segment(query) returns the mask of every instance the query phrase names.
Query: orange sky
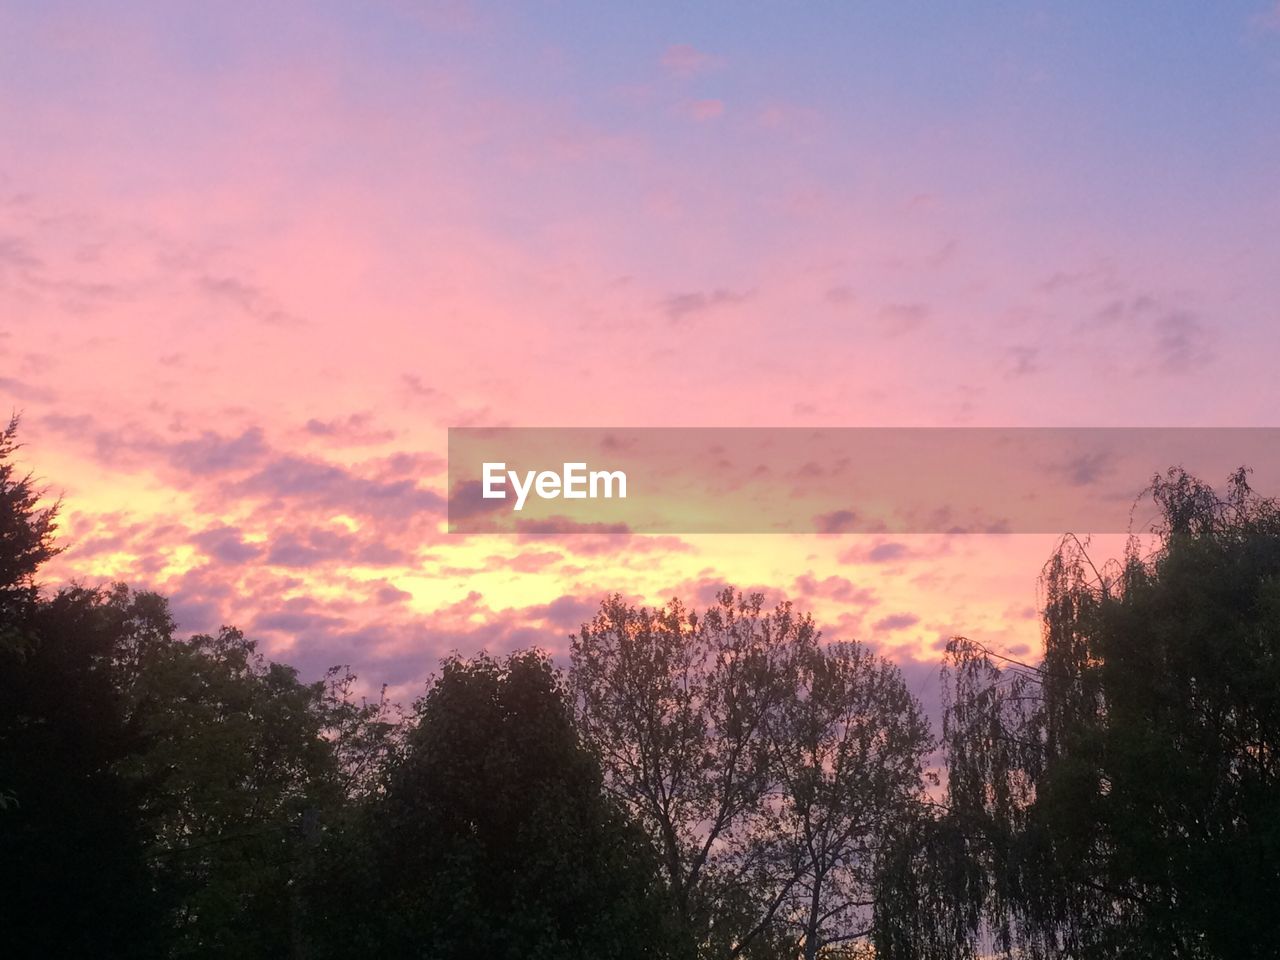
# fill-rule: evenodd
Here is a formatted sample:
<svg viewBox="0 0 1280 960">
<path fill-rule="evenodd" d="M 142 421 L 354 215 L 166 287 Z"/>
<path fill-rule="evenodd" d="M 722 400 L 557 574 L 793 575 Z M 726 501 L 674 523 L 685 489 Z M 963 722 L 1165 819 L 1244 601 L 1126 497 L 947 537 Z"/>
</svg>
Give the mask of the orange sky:
<svg viewBox="0 0 1280 960">
<path fill-rule="evenodd" d="M 464 537 L 443 532 L 447 426 L 1263 425 L 1275 423 L 1280 151 L 1280 19 L 1262 3 L 1107 12 L 1111 5 L 959 13 L 646 9 L 604 17 L 596 5 L 482 6 L 403 2 L 361 5 L 137 5 L 126 15 L 75 4 L 5 5 L 0 24 L 0 400 L 23 412 L 24 457 L 64 500 L 64 555 L 45 573 L 48 582 L 121 580 L 167 593 L 185 630 L 235 623 L 311 674 L 338 662 L 409 691 L 444 652 L 540 645 L 557 651 L 604 593 L 701 600 L 720 582 L 767 589 L 815 611 L 832 636 L 860 638 L 898 656 L 921 685 L 943 637 L 960 631 L 1017 655 L 1036 646 L 1036 578 L 1053 536 Z"/>
</svg>

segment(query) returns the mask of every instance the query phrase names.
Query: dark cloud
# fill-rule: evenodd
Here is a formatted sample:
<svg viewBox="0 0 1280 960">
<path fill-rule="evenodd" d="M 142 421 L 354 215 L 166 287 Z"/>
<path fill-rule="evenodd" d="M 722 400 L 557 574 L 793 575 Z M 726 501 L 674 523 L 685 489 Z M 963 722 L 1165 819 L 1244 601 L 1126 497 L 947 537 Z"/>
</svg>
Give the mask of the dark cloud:
<svg viewBox="0 0 1280 960">
<path fill-rule="evenodd" d="M 1213 359 L 1208 332 L 1195 314 L 1185 310 L 1175 310 L 1160 317 L 1155 323 L 1155 354 L 1158 366 L 1164 372 L 1172 374 L 1184 374 L 1209 363 Z"/>
<path fill-rule="evenodd" d="M 1085 325 L 1095 327 L 1111 327 L 1138 319 L 1158 307 L 1157 302 L 1152 297 L 1145 295 L 1115 298 L 1106 302 Z"/>
<path fill-rule="evenodd" d="M 404 602 L 412 597 L 411 593 L 398 588 L 388 582 L 376 590 L 374 595 L 376 600 L 379 604 L 386 605 L 394 604 Z"/>
<path fill-rule="evenodd" d="M 202 275 L 196 279 L 197 288 L 213 300 L 231 304 L 260 322 L 271 325 L 290 325 L 300 323 L 299 319 L 283 310 L 263 287 L 233 277 Z"/>
<path fill-rule="evenodd" d="M 219 604 L 211 600 L 185 596 L 180 594 L 175 594 L 168 599 L 169 611 L 178 630 L 188 634 L 213 634 L 222 625 Z"/>
<path fill-rule="evenodd" d="M 457 483 L 451 488 L 448 500 L 448 517 L 451 525 L 467 519 L 509 508 L 507 502 L 503 499 L 483 497 L 483 483 L 479 480 L 470 480 Z"/>
<path fill-rule="evenodd" d="M 262 548 L 255 544 L 245 542 L 237 528 L 229 526 L 216 526 L 197 533 L 191 539 L 199 548 L 214 560 L 227 565 L 239 565 L 255 558 L 261 553 Z"/>
<path fill-rule="evenodd" d="M 0 376 L 0 395 L 7 395 L 13 399 L 44 403 L 53 401 L 56 395 L 47 388 L 9 377 Z"/>
<path fill-rule="evenodd" d="M 424 383 L 419 375 L 406 373 L 402 375 L 401 382 L 410 394 L 418 398 L 434 400 L 444 398 L 439 390 Z"/>
<path fill-rule="evenodd" d="M 907 333 L 923 325 L 932 313 L 927 305 L 919 303 L 907 303 L 905 304 L 888 304 L 880 308 L 877 315 L 885 333 L 891 337 Z"/>
<path fill-rule="evenodd" d="M 194 475 L 220 474 L 250 468 L 271 453 L 260 427 L 249 427 L 233 437 L 207 430 L 190 439 L 176 441 L 133 425 L 105 426 L 92 414 L 68 415 L 53 413 L 40 418 L 40 426 L 54 433 L 91 445 L 98 461 L 113 465 L 144 466 L 149 461 L 161 460 L 185 474 Z"/>
<path fill-rule="evenodd" d="M 271 631 L 288 633 L 298 640 L 306 640 L 335 627 L 346 624 L 344 619 L 312 610 L 299 609 L 291 610 L 286 609 L 259 615 L 252 623 L 254 631 Z"/>
<path fill-rule="evenodd" d="M 225 437 L 211 431 L 205 431 L 195 439 L 176 443 L 168 448 L 168 457 L 172 465 L 186 472 L 199 475 L 214 474 L 245 469 L 261 461 L 270 452 L 260 427 L 251 427 L 235 437 Z"/>
<path fill-rule="evenodd" d="M 366 412 L 353 414 L 346 417 L 323 421 L 316 418 L 307 421 L 304 428 L 309 434 L 351 444 L 374 444 L 383 443 L 394 439 L 395 435 L 394 431 L 374 428 L 372 414 Z"/>
<path fill-rule="evenodd" d="M 528 612 L 532 618 L 545 621 L 566 631 L 573 631 L 592 618 L 598 609 L 598 603 L 568 595 L 564 595 L 547 604 L 532 608 Z"/>
<path fill-rule="evenodd" d="M 901 613 L 887 616 L 875 622 L 873 628 L 878 631 L 894 631 L 909 628 L 919 623 L 919 617 L 909 613 Z"/>
<path fill-rule="evenodd" d="M 1108 451 L 1091 451 L 1071 458 L 1056 467 L 1058 471 L 1070 486 L 1089 486 L 1113 472 L 1116 466 L 1114 454 Z"/>
<path fill-rule="evenodd" d="M 11 235 L 0 237 L 0 276 L 9 271 L 22 272 L 35 271 L 43 268 L 43 261 L 33 252 L 29 243 L 22 238 Z"/>
<path fill-rule="evenodd" d="M 1129 346 L 1135 346 L 1143 358 L 1151 357 L 1158 372 L 1177 375 L 1189 373 L 1210 363 L 1214 358 L 1211 336 L 1200 317 L 1193 309 L 1176 303 L 1170 304 L 1153 295 L 1145 293 L 1116 295 L 1114 288 L 1123 288 L 1118 282 L 1107 288 L 1109 295 L 1101 307 L 1077 325 L 1078 330 L 1096 335 L 1100 328 L 1110 331 L 1109 336 L 1126 335 Z"/>
<path fill-rule="evenodd" d="M 858 516 L 851 510 L 839 510 L 833 512 L 822 514 L 815 517 L 815 527 L 817 532 L 825 534 L 836 534 L 852 532 L 857 528 Z"/>
<path fill-rule="evenodd" d="M 1104 260 L 1090 267 L 1078 270 L 1059 270 L 1036 285 L 1040 292 L 1050 294 L 1070 290 L 1078 290 L 1093 294 L 1112 294 L 1123 286 L 1117 276 L 1115 266 L 1110 261 Z"/>
<path fill-rule="evenodd" d="M 420 487 L 412 480 L 386 481 L 366 479 L 333 464 L 285 454 L 273 460 L 236 486 L 240 493 L 325 505 L 355 514 L 405 521 L 420 514 L 440 514 L 445 501 L 440 495 Z"/>
<path fill-rule="evenodd" d="M 406 563 L 409 559 L 407 555 L 379 541 L 363 541 L 350 533 L 328 529 L 311 529 L 303 531 L 286 531 L 272 541 L 266 560 L 268 564 L 285 567 L 306 568 L 333 562 L 372 566 L 388 566 Z"/>
<path fill-rule="evenodd" d="M 674 294 L 666 298 L 662 303 L 662 307 L 671 323 L 679 323 L 698 315 L 722 306 L 739 304 L 751 298 L 751 292 L 740 292 L 719 288 L 709 292 L 694 292 Z"/>
<path fill-rule="evenodd" d="M 816 597 L 833 601 L 861 606 L 874 606 L 877 601 L 874 591 L 867 588 L 859 587 L 845 577 L 832 575 L 820 580 L 808 573 L 796 578 L 793 589 L 796 594 L 803 597 Z"/>
<path fill-rule="evenodd" d="M 884 563 L 904 559 L 909 552 L 905 544 L 898 542 L 884 542 L 876 545 L 867 553 L 867 559 L 874 563 Z"/>
<path fill-rule="evenodd" d="M 1038 362 L 1039 348 L 1030 346 L 1012 346 L 1006 352 L 1008 367 L 1007 376 L 1011 378 L 1026 376 L 1037 372 L 1040 368 Z"/>
</svg>

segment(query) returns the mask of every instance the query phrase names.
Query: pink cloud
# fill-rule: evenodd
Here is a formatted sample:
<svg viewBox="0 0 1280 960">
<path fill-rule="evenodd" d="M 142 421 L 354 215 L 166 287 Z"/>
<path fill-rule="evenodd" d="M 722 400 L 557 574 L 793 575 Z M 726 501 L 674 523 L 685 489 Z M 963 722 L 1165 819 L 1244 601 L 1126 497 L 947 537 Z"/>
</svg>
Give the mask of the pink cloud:
<svg viewBox="0 0 1280 960">
<path fill-rule="evenodd" d="M 686 103 L 681 106 L 681 112 L 690 119 L 701 122 L 705 122 L 719 118 L 725 113 L 725 103 L 718 99 L 698 99 Z"/>
<path fill-rule="evenodd" d="M 689 44 L 680 43 L 671 45 L 663 52 L 660 62 L 665 71 L 674 76 L 687 77 L 702 73 L 719 66 L 722 62 L 720 58 L 700 50 Z"/>
</svg>

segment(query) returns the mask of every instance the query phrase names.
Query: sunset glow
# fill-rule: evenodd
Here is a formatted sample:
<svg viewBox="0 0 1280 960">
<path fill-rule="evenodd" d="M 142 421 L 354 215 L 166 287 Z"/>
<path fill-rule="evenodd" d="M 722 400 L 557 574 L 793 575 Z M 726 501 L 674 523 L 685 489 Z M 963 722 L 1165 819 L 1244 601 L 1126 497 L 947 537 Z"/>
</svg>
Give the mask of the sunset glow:
<svg viewBox="0 0 1280 960">
<path fill-rule="evenodd" d="M 338 662 L 408 699 L 445 653 L 538 646 L 558 655 L 605 595 L 704 603 L 721 584 L 760 589 L 813 611 L 830 638 L 857 638 L 893 656 L 922 691 L 945 638 L 961 632 L 1014 656 L 1038 649 L 1037 574 L 1057 541 L 1053 535 L 465 535 L 446 532 L 446 429 L 452 426 L 1262 426 L 1276 423 L 1280 285 L 1280 11 L 1261 3 L 944 8 L 736 6 L 480 5 L 389 0 L 370 4 L 133 4 L 127 11 L 62 3 L 0 6 L 0 400 L 22 414 L 22 457 L 63 501 L 60 557 L 43 571 L 45 583 L 121 581 L 167 594 L 184 633 L 235 624 L 311 676 Z"/>
</svg>

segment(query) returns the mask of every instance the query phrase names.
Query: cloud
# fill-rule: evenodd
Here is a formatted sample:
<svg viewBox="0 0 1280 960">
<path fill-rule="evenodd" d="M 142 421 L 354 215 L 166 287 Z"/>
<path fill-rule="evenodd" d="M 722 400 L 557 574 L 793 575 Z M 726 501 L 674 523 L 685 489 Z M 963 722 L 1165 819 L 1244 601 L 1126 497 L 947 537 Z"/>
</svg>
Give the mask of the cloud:
<svg viewBox="0 0 1280 960">
<path fill-rule="evenodd" d="M 662 303 L 662 308 L 672 323 L 679 323 L 723 306 L 741 304 L 751 297 L 751 292 L 739 292 L 721 288 L 708 292 L 694 292 L 674 294 L 666 298 Z"/>
<path fill-rule="evenodd" d="M 370 412 L 351 414 L 344 418 L 323 421 L 317 418 L 309 419 L 305 425 L 306 432 L 312 436 L 323 437 L 351 444 L 380 444 L 396 438 L 394 431 L 383 429 L 375 429 L 372 424 L 374 418 Z"/>
<path fill-rule="evenodd" d="M 266 558 L 266 563 L 278 566 L 302 568 L 337 562 L 348 565 L 387 566 L 408 563 L 407 555 L 379 541 L 362 540 L 352 534 L 341 531 L 317 528 L 303 531 L 287 531 L 273 540 Z"/>
<path fill-rule="evenodd" d="M 1006 354 L 1009 366 L 1007 376 L 1011 378 L 1026 376 L 1037 372 L 1040 368 L 1038 362 L 1039 348 L 1032 346 L 1013 346 L 1007 349 Z"/>
<path fill-rule="evenodd" d="M 518 553 L 513 556 L 501 555 L 491 555 L 485 559 L 489 568 L 510 570 L 521 573 L 536 573 L 554 565 L 564 560 L 564 556 L 556 551 L 526 551 Z"/>
<path fill-rule="evenodd" d="M 176 467 L 186 472 L 199 475 L 220 473 L 244 469 L 258 463 L 269 451 L 260 427 L 245 429 L 239 436 L 228 438 L 211 431 L 204 431 L 196 439 L 175 443 L 168 448 L 168 460 Z"/>
<path fill-rule="evenodd" d="M 496 498 L 484 498 L 483 493 L 483 483 L 479 480 L 467 480 L 455 484 L 450 491 L 447 506 L 449 520 L 451 524 L 483 515 L 490 514 L 509 507 L 507 501 Z"/>
<path fill-rule="evenodd" d="M 895 563 L 909 558 L 914 554 L 906 544 L 895 541 L 882 541 L 869 548 L 856 544 L 838 555 L 838 562 L 845 564 L 853 564 L 868 563 L 876 564 Z"/>
<path fill-rule="evenodd" d="M 387 605 L 399 603 L 412 598 L 412 594 L 410 592 L 400 589 L 389 583 L 384 583 L 375 591 L 374 596 L 376 600 L 379 604 Z"/>
<path fill-rule="evenodd" d="M 670 75 L 682 78 L 690 77 L 718 67 L 722 64 L 721 58 L 702 51 L 689 44 L 680 43 L 667 46 L 660 59 L 661 67 Z"/>
<path fill-rule="evenodd" d="M 1100 450 L 1081 454 L 1055 466 L 1055 471 L 1062 475 L 1070 486 L 1089 486 L 1115 471 L 1116 467 L 1114 454 L 1109 451 Z"/>
<path fill-rule="evenodd" d="M 28 242 L 20 238 L 12 236 L 2 236 L 0 240 L 0 278 L 8 271 L 25 272 L 38 270 L 43 267 L 43 261 L 33 253 Z"/>
<path fill-rule="evenodd" d="M 1061 270 L 1040 281 L 1035 287 L 1039 292 L 1049 294 L 1070 290 L 1078 290 L 1090 293 L 1112 294 L 1122 287 L 1114 265 L 1109 260 L 1102 260 L 1091 266 L 1077 270 Z"/>
<path fill-rule="evenodd" d="M 873 563 L 885 563 L 903 559 L 909 555 L 909 551 L 905 544 L 898 542 L 886 542 L 875 545 L 867 554 L 867 559 Z"/>
<path fill-rule="evenodd" d="M 231 304 L 260 322 L 270 325 L 294 325 L 301 322 L 298 318 L 284 311 L 262 287 L 231 277 L 203 275 L 196 279 L 197 288 L 212 300 Z"/>
<path fill-rule="evenodd" d="M 401 382 L 404 387 L 412 396 L 422 399 L 434 400 L 443 398 L 441 392 L 437 389 L 424 383 L 421 377 L 415 374 L 406 373 L 401 376 Z"/>
<path fill-rule="evenodd" d="M 55 394 L 46 388 L 30 384 L 23 381 L 8 377 L 0 376 L 0 393 L 8 394 L 17 399 L 43 403 L 55 400 Z"/>
<path fill-rule="evenodd" d="M 564 595 L 549 603 L 528 609 L 528 613 L 533 619 L 542 620 L 567 631 L 575 630 L 594 616 L 598 609 L 598 602 L 568 595 Z"/>
<path fill-rule="evenodd" d="M 1162 303 L 1161 298 L 1148 293 L 1130 294 L 1108 295 L 1103 304 L 1076 326 L 1080 330 L 1096 337 L 1099 329 L 1108 331 L 1108 336 L 1127 335 L 1130 345 L 1136 345 L 1143 357 L 1152 356 L 1156 371 L 1168 374 L 1185 374 L 1210 363 L 1214 358 L 1211 337 L 1197 313 L 1187 307 Z M 1121 288 L 1122 284 L 1112 278 L 1111 288 Z"/>
<path fill-rule="evenodd" d="M 868 588 L 859 587 L 845 577 L 834 575 L 819 580 L 811 574 L 803 574 L 796 578 L 793 585 L 793 592 L 801 597 L 823 599 L 848 604 L 867 607 L 876 605 L 877 601 L 874 591 Z"/>
<path fill-rule="evenodd" d="M 1136 320 L 1158 307 L 1158 302 L 1152 297 L 1144 294 L 1130 297 L 1122 297 L 1110 299 L 1094 313 L 1093 317 L 1083 326 L 1094 327 L 1109 327 Z"/>
<path fill-rule="evenodd" d="M 412 480 L 384 481 L 363 478 L 346 469 L 332 464 L 285 454 L 276 458 L 236 486 L 239 493 L 271 497 L 276 499 L 330 506 L 355 514 L 406 521 L 419 514 L 441 514 L 444 508 L 444 499 L 437 493 L 421 488 Z"/>
<path fill-rule="evenodd" d="M 858 517 L 856 513 L 850 510 L 839 510 L 819 515 L 815 519 L 815 527 L 818 532 L 824 534 L 836 534 L 852 532 L 857 529 Z"/>
<path fill-rule="evenodd" d="M 243 564 L 257 557 L 263 551 L 259 545 L 245 542 L 242 538 L 241 533 L 236 527 L 221 525 L 208 528 L 192 536 L 191 541 L 210 557 L 220 563 L 231 566 Z"/>
<path fill-rule="evenodd" d="M 686 117 L 695 121 L 702 122 L 713 120 L 724 115 L 726 107 L 722 100 L 711 98 L 705 98 L 688 101 L 681 105 L 680 112 Z"/>
<path fill-rule="evenodd" d="M 259 615 L 253 622 L 252 627 L 254 631 L 275 631 L 288 633 L 298 639 L 307 638 L 319 632 L 325 632 L 336 626 L 341 626 L 346 622 L 341 618 L 305 609 L 285 609 Z"/>
<path fill-rule="evenodd" d="M 919 617 L 909 613 L 901 613 L 887 616 L 875 622 L 873 626 L 876 631 L 896 631 L 911 627 L 919 623 Z"/>
<path fill-rule="evenodd" d="M 887 335 L 895 336 L 907 333 L 923 325 L 930 316 L 930 307 L 921 303 L 906 303 L 904 304 L 887 304 L 879 309 L 877 316 Z"/>
<path fill-rule="evenodd" d="M 1155 324 L 1155 354 L 1158 366 L 1164 372 L 1172 374 L 1183 374 L 1210 363 L 1213 358 L 1209 336 L 1200 320 L 1189 311 L 1175 310 L 1159 318 Z"/>
</svg>

